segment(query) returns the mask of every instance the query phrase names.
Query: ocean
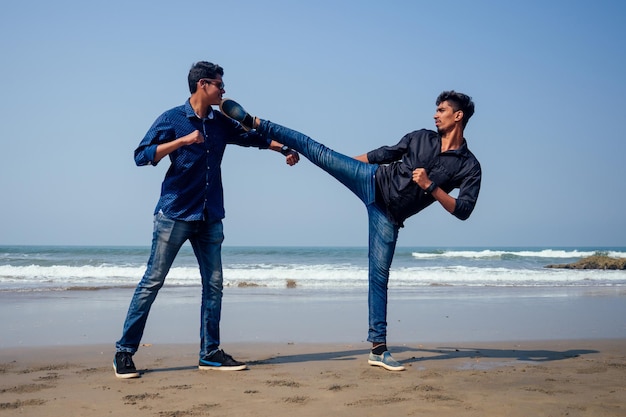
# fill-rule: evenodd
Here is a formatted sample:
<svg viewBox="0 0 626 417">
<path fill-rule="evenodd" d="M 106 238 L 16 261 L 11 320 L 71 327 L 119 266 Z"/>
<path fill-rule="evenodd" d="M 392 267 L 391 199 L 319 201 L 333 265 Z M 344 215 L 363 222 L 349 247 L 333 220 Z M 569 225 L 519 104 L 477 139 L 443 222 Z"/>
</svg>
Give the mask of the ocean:
<svg viewBox="0 0 626 417">
<path fill-rule="evenodd" d="M 396 251 L 389 284 L 389 334 L 393 343 L 570 339 L 599 338 L 626 338 L 626 271 L 550 269 L 545 265 L 570 263 L 599 252 L 616 257 L 626 257 L 626 248 L 584 247 L 505 248 L 501 247 L 448 248 L 400 247 Z M 367 247 L 223 247 L 224 291 L 221 331 L 224 343 L 243 342 L 364 342 L 367 334 Z M 43 246 L 0 246 L 0 315 L 12 319 L 0 321 L 0 347 L 105 343 L 111 347 L 119 335 L 134 288 L 143 275 L 149 254 L 149 247 Z M 147 343 L 197 343 L 200 299 L 200 279 L 195 258 L 190 246 L 182 248 L 151 311 L 143 341 Z"/>
<path fill-rule="evenodd" d="M 390 290 L 400 292 L 433 287 L 464 288 L 472 287 L 578 288 L 617 288 L 626 286 L 626 271 L 553 269 L 544 267 L 549 264 L 565 264 L 601 252 L 613 257 L 626 258 L 626 248 L 622 247 L 497 247 L 451 248 L 401 247 L 396 250 L 389 285 Z M 33 292 L 87 290 L 134 287 L 143 274 L 149 254 L 149 247 L 111 246 L 0 246 L 0 292 Z M 224 283 L 226 287 L 239 288 L 261 287 L 271 289 L 285 288 L 289 286 L 305 289 L 347 292 L 367 288 L 367 247 L 223 247 Z M 179 254 L 166 280 L 167 287 L 192 287 L 201 285 L 196 261 L 190 246 L 185 245 Z"/>
</svg>

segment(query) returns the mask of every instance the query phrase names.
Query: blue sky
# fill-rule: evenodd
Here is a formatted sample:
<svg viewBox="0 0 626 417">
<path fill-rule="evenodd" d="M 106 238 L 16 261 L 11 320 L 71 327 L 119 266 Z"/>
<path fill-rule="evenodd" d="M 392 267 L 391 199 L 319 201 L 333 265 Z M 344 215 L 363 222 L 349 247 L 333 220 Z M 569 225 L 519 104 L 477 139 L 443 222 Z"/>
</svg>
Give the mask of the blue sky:
<svg viewBox="0 0 626 417">
<path fill-rule="evenodd" d="M 465 132 L 470 148 L 483 166 L 483 186 L 472 218 L 462 223 L 435 204 L 407 221 L 397 244 L 404 246 L 625 246 L 626 173 L 623 101 L 626 96 L 626 3 L 621 1 L 537 1 L 515 2 L 483 1 L 302 1 L 175 2 L 114 0 L 103 2 L 29 0 L 6 4 L 0 16 L 0 115 L 3 162 L 0 166 L 0 244 L 149 245 L 153 210 L 167 166 L 135 167 L 132 152 L 156 117 L 165 110 L 183 103 L 189 95 L 185 77 L 193 61 L 208 60 L 225 67 L 226 96 L 236 99 L 252 113 L 303 132 L 345 154 L 358 155 L 383 145 L 396 144 L 405 133 L 421 128 L 432 128 L 436 95 L 453 88 L 473 96 L 477 109 Z M 366 212 L 360 201 L 326 174 L 305 160 L 290 168 L 277 153 L 229 146 L 223 164 L 226 206 L 225 245 L 367 245 Z"/>
</svg>

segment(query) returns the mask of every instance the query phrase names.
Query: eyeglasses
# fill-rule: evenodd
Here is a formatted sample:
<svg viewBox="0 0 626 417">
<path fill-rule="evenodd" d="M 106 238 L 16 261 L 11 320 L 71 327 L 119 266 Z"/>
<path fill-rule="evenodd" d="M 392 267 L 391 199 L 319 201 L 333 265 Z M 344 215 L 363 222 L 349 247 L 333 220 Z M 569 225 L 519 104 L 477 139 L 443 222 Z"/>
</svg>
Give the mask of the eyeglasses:
<svg viewBox="0 0 626 417">
<path fill-rule="evenodd" d="M 199 80 L 199 81 L 203 81 L 208 84 L 212 84 L 218 88 L 218 89 L 223 90 L 225 87 L 225 83 L 220 80 L 215 79 L 204 78 Z"/>
</svg>

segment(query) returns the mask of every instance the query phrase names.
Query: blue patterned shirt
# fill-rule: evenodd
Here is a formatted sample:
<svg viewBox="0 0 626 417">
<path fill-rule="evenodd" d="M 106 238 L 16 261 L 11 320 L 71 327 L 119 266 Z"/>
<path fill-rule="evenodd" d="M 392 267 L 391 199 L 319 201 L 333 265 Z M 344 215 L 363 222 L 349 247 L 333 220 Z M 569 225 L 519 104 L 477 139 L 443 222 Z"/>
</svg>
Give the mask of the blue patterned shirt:
<svg viewBox="0 0 626 417">
<path fill-rule="evenodd" d="M 235 144 L 248 147 L 252 146 L 262 149 L 267 149 L 271 141 L 255 131 L 245 132 L 238 123 L 228 118 L 218 111 L 212 110 L 204 120 L 196 116 L 188 98 L 185 104 L 166 111 L 156 119 L 135 151 L 134 156 L 137 165 L 158 165 L 155 161 L 156 148 L 160 144 L 169 142 L 198 130 L 204 135 L 204 143 L 183 146 L 169 154 L 171 164 L 162 183 L 161 194 L 154 213 L 161 211 L 168 218 L 187 221 L 208 220 L 219 220 L 225 217 L 221 171 L 221 161 L 227 144 Z"/>
</svg>

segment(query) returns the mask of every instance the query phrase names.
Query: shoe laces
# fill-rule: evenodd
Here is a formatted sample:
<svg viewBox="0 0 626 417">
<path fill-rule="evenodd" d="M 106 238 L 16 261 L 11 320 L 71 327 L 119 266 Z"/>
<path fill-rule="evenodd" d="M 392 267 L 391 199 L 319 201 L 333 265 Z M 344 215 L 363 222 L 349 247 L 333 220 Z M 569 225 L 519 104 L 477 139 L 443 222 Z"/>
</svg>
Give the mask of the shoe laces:
<svg viewBox="0 0 626 417">
<path fill-rule="evenodd" d="M 233 360 L 233 357 L 225 352 L 221 349 L 217 352 L 219 352 L 219 354 L 223 360 Z"/>
<path fill-rule="evenodd" d="M 120 359 L 122 363 L 125 367 L 129 367 L 133 366 L 133 362 L 131 356 L 127 354 L 123 354 L 125 355 L 121 355 Z"/>
</svg>

